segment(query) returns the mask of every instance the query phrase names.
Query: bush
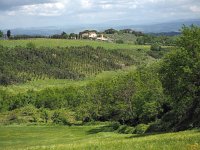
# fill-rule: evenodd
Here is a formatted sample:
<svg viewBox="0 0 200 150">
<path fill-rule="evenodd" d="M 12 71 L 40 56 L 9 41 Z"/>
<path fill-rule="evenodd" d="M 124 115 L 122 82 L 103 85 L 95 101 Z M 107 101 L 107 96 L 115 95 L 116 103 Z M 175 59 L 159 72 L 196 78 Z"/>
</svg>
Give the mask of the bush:
<svg viewBox="0 0 200 150">
<path fill-rule="evenodd" d="M 49 110 L 45 109 L 42 109 L 41 112 L 40 116 L 43 120 L 46 124 L 50 118 L 50 114 Z"/>
<path fill-rule="evenodd" d="M 123 125 L 119 126 L 119 127 L 117 131 L 118 133 L 127 134 L 133 134 L 135 132 L 135 128 L 133 127 L 131 127 L 126 125 Z"/>
<path fill-rule="evenodd" d="M 120 133 L 125 133 L 126 129 L 128 126 L 126 125 L 122 125 L 118 128 L 117 132 Z"/>
<path fill-rule="evenodd" d="M 29 121 L 25 118 L 20 117 L 17 111 L 13 111 L 9 113 L 6 120 L 5 124 L 21 124 L 26 123 Z"/>
<path fill-rule="evenodd" d="M 152 44 L 150 49 L 152 50 L 150 51 L 161 51 L 161 46 L 160 45 L 156 43 L 157 44 Z"/>
<path fill-rule="evenodd" d="M 147 129 L 148 131 L 149 125 L 144 124 L 140 124 L 136 126 L 135 129 L 134 133 L 137 134 L 142 134 L 146 133 Z"/>
<path fill-rule="evenodd" d="M 125 42 L 122 40 L 116 40 L 116 43 L 119 44 L 123 44 Z"/>
<path fill-rule="evenodd" d="M 26 47 L 29 49 L 35 49 L 36 47 L 36 45 L 34 43 L 30 42 L 26 44 Z"/>
<path fill-rule="evenodd" d="M 27 116 L 31 116 L 35 114 L 36 114 L 37 110 L 33 105 L 28 105 L 24 107 L 23 107 L 20 109 L 21 115 Z"/>
<path fill-rule="evenodd" d="M 133 134 L 135 131 L 135 127 L 132 127 L 128 126 L 125 131 L 125 134 Z"/>
<path fill-rule="evenodd" d="M 112 126 L 114 130 L 116 130 L 120 127 L 120 123 L 118 122 L 113 122 L 109 125 Z"/>
<path fill-rule="evenodd" d="M 18 119 L 18 117 L 16 113 L 13 112 L 9 114 L 7 119 L 9 120 L 7 121 L 14 121 Z"/>
<path fill-rule="evenodd" d="M 70 125 L 68 126 L 73 125 L 71 124 L 75 122 L 75 118 L 71 112 L 65 110 L 59 109 L 61 110 L 56 110 L 53 114 L 51 118 L 53 122 L 53 123 L 63 125 Z"/>
</svg>

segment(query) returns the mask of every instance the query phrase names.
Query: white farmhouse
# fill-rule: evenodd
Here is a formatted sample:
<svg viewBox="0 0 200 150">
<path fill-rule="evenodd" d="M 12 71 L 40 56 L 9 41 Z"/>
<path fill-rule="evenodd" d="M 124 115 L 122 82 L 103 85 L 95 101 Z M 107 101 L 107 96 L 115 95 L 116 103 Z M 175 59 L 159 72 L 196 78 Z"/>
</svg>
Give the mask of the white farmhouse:
<svg viewBox="0 0 200 150">
<path fill-rule="evenodd" d="M 98 37 L 97 40 L 104 41 L 108 41 L 108 39 L 103 36 L 105 35 L 101 34 L 101 37 Z"/>
<path fill-rule="evenodd" d="M 95 32 L 89 32 L 88 35 L 89 33 L 89 38 L 97 38 L 97 33 Z"/>
<path fill-rule="evenodd" d="M 97 37 L 97 33 L 93 31 L 89 31 L 88 30 L 81 32 L 80 33 L 80 37 L 83 38 L 87 38 L 96 39 Z"/>
</svg>

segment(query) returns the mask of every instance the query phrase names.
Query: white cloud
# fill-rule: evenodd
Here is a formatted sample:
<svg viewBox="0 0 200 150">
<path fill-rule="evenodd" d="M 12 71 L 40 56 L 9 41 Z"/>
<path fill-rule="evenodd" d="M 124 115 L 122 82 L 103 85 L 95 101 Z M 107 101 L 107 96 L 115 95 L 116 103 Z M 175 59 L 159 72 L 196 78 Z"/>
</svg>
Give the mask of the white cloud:
<svg viewBox="0 0 200 150">
<path fill-rule="evenodd" d="M 138 24 L 149 23 L 149 22 L 153 23 L 158 21 L 163 22 L 179 19 L 196 18 L 200 18 L 200 0 L 0 0 L 0 22 L 5 22 L 6 19 L 1 19 L 1 15 L 2 16 L 9 18 L 14 22 L 20 22 L 15 18 L 21 18 L 22 21 L 25 18 L 29 18 L 29 20 L 32 20 L 32 25 L 40 20 L 47 20 L 48 24 L 52 22 L 52 24 L 57 23 L 62 25 L 67 23 L 76 24 L 83 24 L 85 23 L 92 24 L 108 22 L 110 23 L 114 20 L 122 20 L 121 23 L 128 24 L 136 23 Z M 64 16 L 67 19 L 63 19 Z"/>
<path fill-rule="evenodd" d="M 93 5 L 92 1 L 90 0 L 81 0 L 80 4 L 81 2 L 81 7 L 85 9 L 88 9 L 92 7 Z"/>
<path fill-rule="evenodd" d="M 191 11 L 196 13 L 200 13 L 200 6 L 191 6 L 190 9 Z"/>
<path fill-rule="evenodd" d="M 58 16 L 63 14 L 65 10 L 66 6 L 66 4 L 69 2 L 63 0 L 63 1 L 52 3 L 36 4 L 30 5 L 26 5 L 18 7 L 18 9 L 14 11 L 8 11 L 7 14 L 10 15 L 24 15 L 41 16 Z"/>
</svg>

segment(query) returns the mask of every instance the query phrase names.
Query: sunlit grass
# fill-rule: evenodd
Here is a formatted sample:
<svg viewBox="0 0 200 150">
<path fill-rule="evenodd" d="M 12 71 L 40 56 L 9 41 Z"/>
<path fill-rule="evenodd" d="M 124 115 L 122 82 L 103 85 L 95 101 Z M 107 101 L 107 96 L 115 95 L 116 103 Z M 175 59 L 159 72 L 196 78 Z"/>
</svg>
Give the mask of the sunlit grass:
<svg viewBox="0 0 200 150">
<path fill-rule="evenodd" d="M 105 42 L 98 41 L 86 40 L 75 40 L 57 39 L 29 39 L 25 40 L 0 40 L 0 45 L 6 46 L 9 47 L 13 47 L 21 45 L 22 46 L 26 46 L 27 43 L 31 42 L 35 44 L 38 47 L 42 46 L 47 47 L 63 47 L 80 46 L 86 46 L 88 45 L 96 48 L 97 47 L 103 47 L 107 49 L 149 49 L 150 47 L 151 46 L 142 45 L 124 44 L 120 44 Z"/>
<path fill-rule="evenodd" d="M 74 126 L 70 127 L 58 126 L 0 126 L 0 149 L 14 150 L 29 149 L 40 150 L 49 149 L 64 150 L 68 149 L 79 150 L 97 149 L 104 150 L 134 150 L 171 150 L 175 149 L 180 150 L 200 150 L 200 133 L 198 130 L 194 130 L 181 132 L 150 135 L 140 135 L 124 134 L 120 134 L 113 132 L 91 132 L 100 127 L 101 126 Z"/>
</svg>

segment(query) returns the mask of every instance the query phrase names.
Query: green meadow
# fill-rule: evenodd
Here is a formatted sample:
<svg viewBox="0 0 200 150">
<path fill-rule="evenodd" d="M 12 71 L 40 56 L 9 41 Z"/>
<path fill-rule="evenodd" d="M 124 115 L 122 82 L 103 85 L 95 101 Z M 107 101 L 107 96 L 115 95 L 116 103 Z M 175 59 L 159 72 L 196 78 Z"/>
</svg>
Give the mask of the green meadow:
<svg viewBox="0 0 200 150">
<path fill-rule="evenodd" d="M 61 126 L 11 126 L 0 126 L 0 149 L 3 150 L 49 150 L 47 149 L 56 150 L 118 150 L 175 150 L 200 150 L 200 131 L 196 130 L 186 131 L 174 133 L 150 134 L 136 135 L 138 134 L 120 134 L 115 132 L 111 132 L 101 131 L 104 125 L 88 126 L 73 126 L 69 127 Z"/>
<path fill-rule="evenodd" d="M 88 40 L 75 40 L 57 39 L 28 39 L 26 40 L 0 40 L 0 45 L 6 46 L 9 47 L 22 46 L 26 46 L 26 44 L 30 42 L 34 43 L 37 47 L 42 47 L 40 46 L 47 47 L 69 47 L 73 46 L 77 47 L 84 46 L 89 46 L 87 45 L 94 47 L 94 48 L 98 47 L 102 47 L 108 49 L 139 49 L 137 48 L 144 49 L 148 49 L 151 47 L 149 46 L 142 45 L 124 44 L 120 44 L 105 42 L 96 41 Z"/>
</svg>

